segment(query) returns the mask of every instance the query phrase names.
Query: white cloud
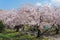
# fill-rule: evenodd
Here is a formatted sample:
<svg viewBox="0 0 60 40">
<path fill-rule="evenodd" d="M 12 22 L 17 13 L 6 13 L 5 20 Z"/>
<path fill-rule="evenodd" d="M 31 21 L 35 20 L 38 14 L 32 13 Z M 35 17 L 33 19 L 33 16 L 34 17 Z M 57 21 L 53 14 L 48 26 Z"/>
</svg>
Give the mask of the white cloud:
<svg viewBox="0 0 60 40">
<path fill-rule="evenodd" d="M 45 3 L 44 6 L 52 7 L 51 6 L 53 5 L 50 3 Z"/>
<path fill-rule="evenodd" d="M 37 1 L 36 6 L 41 6 L 41 4 L 42 3 L 38 2 Z"/>
<path fill-rule="evenodd" d="M 54 2 L 60 2 L 60 0 L 51 0 Z"/>
<path fill-rule="evenodd" d="M 60 0 L 51 0 L 51 3 L 55 6 L 60 6 Z"/>
<path fill-rule="evenodd" d="M 60 0 L 50 0 L 52 1 L 47 0 L 46 1 L 45 0 L 43 4 L 42 2 L 38 2 L 37 1 L 36 6 L 40 6 L 45 4 L 49 6 L 60 6 Z M 47 3 L 47 1 L 48 1 L 48 2 Z"/>
</svg>

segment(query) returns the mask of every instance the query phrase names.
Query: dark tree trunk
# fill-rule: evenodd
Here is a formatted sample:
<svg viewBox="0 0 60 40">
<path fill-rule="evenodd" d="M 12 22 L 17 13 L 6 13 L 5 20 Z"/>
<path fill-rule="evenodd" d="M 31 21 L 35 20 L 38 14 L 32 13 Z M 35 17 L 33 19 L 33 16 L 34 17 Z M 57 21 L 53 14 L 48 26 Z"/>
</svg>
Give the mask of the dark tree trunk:
<svg viewBox="0 0 60 40">
<path fill-rule="evenodd" d="M 16 29 L 16 32 L 19 32 L 19 25 Z"/>
<path fill-rule="evenodd" d="M 18 25 L 13 28 L 17 30 L 15 31 L 18 32 L 19 31 L 19 27 L 21 26 Z"/>
<path fill-rule="evenodd" d="M 40 37 L 41 35 L 41 31 L 38 29 L 40 25 L 38 27 L 37 25 L 37 30 L 38 32 L 37 37 Z M 43 20 L 42 21 L 43 17 L 41 15 L 40 17 L 40 24 Z"/>
<path fill-rule="evenodd" d="M 60 25 L 56 25 L 59 27 L 57 28 L 56 29 L 56 34 L 59 34 Z"/>
<path fill-rule="evenodd" d="M 39 27 L 38 25 L 37 28 L 37 32 L 38 30 L 37 36 L 38 37 L 42 36 L 40 35 L 41 33 L 40 29 L 38 29 Z"/>
<path fill-rule="evenodd" d="M 37 30 L 38 32 L 37 37 L 40 37 L 41 36 L 41 32 L 38 28 L 40 27 L 38 26 L 37 25 Z M 43 17 L 41 15 L 40 17 L 40 24 L 43 20 L 42 21 Z"/>
<path fill-rule="evenodd" d="M 60 29 L 56 28 L 56 34 L 59 34 L 59 30 Z"/>
<path fill-rule="evenodd" d="M 38 37 L 42 36 L 40 34 L 41 32 L 38 28 L 38 32 L 37 37 Z"/>
</svg>

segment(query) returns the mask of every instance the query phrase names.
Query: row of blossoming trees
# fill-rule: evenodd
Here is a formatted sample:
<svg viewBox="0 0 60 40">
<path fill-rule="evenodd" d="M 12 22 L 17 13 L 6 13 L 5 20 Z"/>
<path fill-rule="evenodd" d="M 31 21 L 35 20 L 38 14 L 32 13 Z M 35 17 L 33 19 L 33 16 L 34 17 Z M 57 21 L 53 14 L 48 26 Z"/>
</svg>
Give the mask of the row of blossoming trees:
<svg viewBox="0 0 60 40">
<path fill-rule="evenodd" d="M 41 33 L 44 28 L 47 29 L 52 28 L 50 27 L 56 26 L 57 30 L 58 33 L 58 29 L 60 26 L 60 7 L 53 8 L 50 6 L 51 7 L 47 6 L 39 6 L 29 5 L 25 5 L 21 7 L 20 8 L 15 10 L 16 9 L 10 10 L 6 11 L 8 12 L 1 13 L 0 18 L 3 22 L 6 27 L 12 28 L 15 29 L 13 28 L 17 29 L 18 32 L 20 30 L 18 29 L 24 25 L 27 25 L 31 27 L 37 27 L 38 33 L 38 37 L 40 33 L 40 31 Z"/>
</svg>

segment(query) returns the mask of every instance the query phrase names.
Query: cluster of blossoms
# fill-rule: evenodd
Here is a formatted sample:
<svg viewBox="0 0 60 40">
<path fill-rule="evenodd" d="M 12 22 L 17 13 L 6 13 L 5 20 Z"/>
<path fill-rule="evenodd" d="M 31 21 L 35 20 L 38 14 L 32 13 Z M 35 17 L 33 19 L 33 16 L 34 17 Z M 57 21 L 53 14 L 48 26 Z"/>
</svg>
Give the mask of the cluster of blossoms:
<svg viewBox="0 0 60 40">
<path fill-rule="evenodd" d="M 54 8 L 47 6 L 37 6 L 29 5 L 25 5 L 20 8 L 15 10 L 14 8 L 14 10 L 10 10 L 6 12 L 5 12 L 0 15 L 2 20 L 3 20 L 4 24 L 8 25 L 12 28 L 14 28 L 14 26 L 19 25 L 29 25 L 30 26 L 35 25 L 39 26 L 39 29 L 44 29 L 42 28 L 46 25 L 48 25 L 48 29 L 49 27 L 50 29 L 51 25 L 55 24 L 58 25 L 56 24 L 60 25 L 60 18 L 59 20 L 60 16 L 60 8 L 59 7 L 55 8 Z"/>
</svg>

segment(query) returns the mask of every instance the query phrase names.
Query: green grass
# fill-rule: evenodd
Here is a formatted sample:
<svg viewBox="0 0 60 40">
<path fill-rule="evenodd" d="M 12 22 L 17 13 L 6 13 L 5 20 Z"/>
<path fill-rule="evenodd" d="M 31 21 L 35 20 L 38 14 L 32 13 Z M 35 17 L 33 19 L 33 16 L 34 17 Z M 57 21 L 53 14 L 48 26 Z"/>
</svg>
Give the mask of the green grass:
<svg viewBox="0 0 60 40">
<path fill-rule="evenodd" d="M 20 32 L 16 32 L 12 30 L 7 29 L 5 32 L 1 33 L 0 34 L 0 40 L 49 40 L 49 39 L 45 37 L 41 37 L 37 38 L 36 37 L 29 34 L 25 34 Z"/>
</svg>

